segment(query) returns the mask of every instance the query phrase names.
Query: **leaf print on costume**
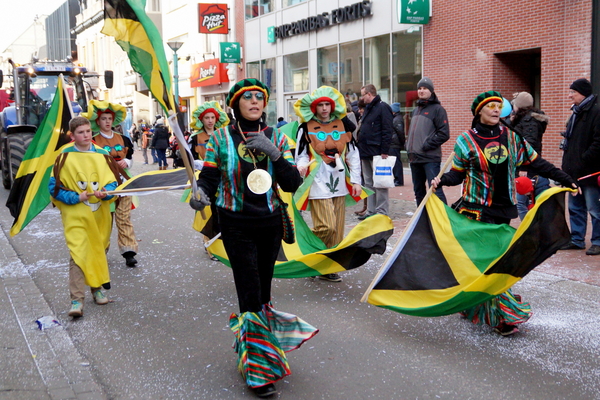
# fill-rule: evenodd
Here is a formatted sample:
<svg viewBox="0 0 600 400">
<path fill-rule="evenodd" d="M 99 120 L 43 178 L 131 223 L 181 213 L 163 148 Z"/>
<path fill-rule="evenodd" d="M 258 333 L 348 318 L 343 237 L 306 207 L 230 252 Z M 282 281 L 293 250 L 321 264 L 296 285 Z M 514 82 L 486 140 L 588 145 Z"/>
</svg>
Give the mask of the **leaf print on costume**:
<svg viewBox="0 0 600 400">
<path fill-rule="evenodd" d="M 328 183 L 326 183 L 326 185 L 331 193 L 335 193 L 339 191 L 338 187 L 339 183 L 339 178 L 333 179 L 333 175 L 331 173 L 330 175 L 330 182 Z"/>
</svg>

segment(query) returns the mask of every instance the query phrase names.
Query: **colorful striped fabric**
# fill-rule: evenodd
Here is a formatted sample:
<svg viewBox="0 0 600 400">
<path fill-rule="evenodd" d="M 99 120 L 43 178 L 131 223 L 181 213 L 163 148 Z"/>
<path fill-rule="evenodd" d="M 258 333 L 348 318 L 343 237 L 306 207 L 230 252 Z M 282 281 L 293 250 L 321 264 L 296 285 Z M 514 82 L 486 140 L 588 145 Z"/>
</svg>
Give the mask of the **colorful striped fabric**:
<svg viewBox="0 0 600 400">
<path fill-rule="evenodd" d="M 245 312 L 240 315 L 230 314 L 230 327 L 235 336 L 233 348 L 238 354 L 238 368 L 250 388 L 260 387 L 277 381 L 291 374 L 285 353 L 295 349 L 318 333 L 317 329 L 294 315 L 277 311 L 269 305 L 265 305 L 261 312 Z"/>
<path fill-rule="evenodd" d="M 464 317 L 476 324 L 486 324 L 495 327 L 503 324 L 514 325 L 526 322 L 532 315 L 530 304 L 522 301 L 518 295 L 513 295 L 511 288 L 509 290 L 481 304 L 461 312 Z"/>
</svg>

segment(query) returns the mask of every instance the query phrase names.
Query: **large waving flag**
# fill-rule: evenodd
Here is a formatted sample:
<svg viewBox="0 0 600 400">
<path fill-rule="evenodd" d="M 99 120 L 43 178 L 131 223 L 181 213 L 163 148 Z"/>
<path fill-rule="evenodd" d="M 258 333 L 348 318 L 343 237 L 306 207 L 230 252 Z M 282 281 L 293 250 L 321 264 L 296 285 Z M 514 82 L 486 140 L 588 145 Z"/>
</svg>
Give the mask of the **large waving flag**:
<svg viewBox="0 0 600 400">
<path fill-rule="evenodd" d="M 171 77 L 164 50 L 162 39 L 158 30 L 155 25 L 145 12 L 146 0 L 104 0 L 104 25 L 101 32 L 114 38 L 121 48 L 127 53 L 133 68 L 142 78 L 163 109 L 167 113 L 171 110 L 175 110 L 175 104 L 172 91 Z"/>
<path fill-rule="evenodd" d="M 435 196 L 431 196 L 424 207 L 420 208 L 396 246 L 363 297 L 371 304 L 405 314 L 427 317 L 447 315 L 465 310 L 504 292 L 564 245 L 570 243 L 570 233 L 565 218 L 565 192 L 571 189 L 552 188 L 542 193 L 536 200 L 536 205 L 528 213 L 517 229 L 507 225 L 495 225 L 472 220 L 448 207 Z"/>
<path fill-rule="evenodd" d="M 279 278 L 297 278 L 314 276 L 345 271 L 359 267 L 367 262 L 372 254 L 383 254 L 386 249 L 386 244 L 393 231 L 393 225 L 391 219 L 384 215 L 376 214 L 362 221 L 350 231 L 346 237 L 334 248 L 328 249 L 306 224 L 293 203 L 291 194 L 280 191 L 280 196 L 288 205 L 288 213 L 292 217 L 295 228 L 296 240 L 294 244 L 288 244 L 282 241 L 282 246 L 275 266 L 274 277 Z M 230 265 L 222 242 L 219 238 L 207 249 L 226 265 Z M 211 218 L 207 212 L 207 221 Z M 195 222 L 194 228 L 199 230 Z"/>
<path fill-rule="evenodd" d="M 67 134 L 69 121 L 72 117 L 71 105 L 66 90 L 63 86 L 63 78 L 60 74 L 54 100 L 50 108 L 27 149 L 20 165 L 6 204 L 15 219 L 10 231 L 10 236 L 15 236 L 37 215 L 50 203 L 50 195 L 48 189 L 48 183 L 51 170 L 58 155 L 60 147 L 69 141 Z"/>
</svg>

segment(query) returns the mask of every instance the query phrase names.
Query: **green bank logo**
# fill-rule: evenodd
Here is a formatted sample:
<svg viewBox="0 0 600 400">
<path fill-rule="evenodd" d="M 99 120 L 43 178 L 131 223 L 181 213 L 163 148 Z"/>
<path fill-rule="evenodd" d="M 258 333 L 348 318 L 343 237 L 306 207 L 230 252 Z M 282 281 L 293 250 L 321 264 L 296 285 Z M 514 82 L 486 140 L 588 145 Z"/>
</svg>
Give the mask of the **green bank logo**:
<svg viewBox="0 0 600 400">
<path fill-rule="evenodd" d="M 275 26 L 272 26 L 267 28 L 267 37 L 268 43 L 273 43 L 276 41 L 275 34 Z"/>
<path fill-rule="evenodd" d="M 404 24 L 426 24 L 429 22 L 430 8 L 430 0 L 398 0 L 398 15 L 399 23 Z"/>
</svg>

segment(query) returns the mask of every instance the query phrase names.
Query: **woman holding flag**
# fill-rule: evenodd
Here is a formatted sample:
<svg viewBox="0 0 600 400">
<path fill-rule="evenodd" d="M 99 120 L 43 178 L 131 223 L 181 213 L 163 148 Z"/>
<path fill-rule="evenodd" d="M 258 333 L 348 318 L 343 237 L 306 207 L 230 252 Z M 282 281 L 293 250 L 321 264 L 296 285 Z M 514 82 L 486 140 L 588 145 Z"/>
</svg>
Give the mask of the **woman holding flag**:
<svg viewBox="0 0 600 400">
<path fill-rule="evenodd" d="M 493 224 L 509 224 L 510 220 L 517 217 L 516 181 L 515 177 L 520 166 L 527 165 L 541 175 L 559 182 L 566 187 L 578 188 L 575 181 L 567 174 L 540 157 L 524 139 L 504 126 L 500 126 L 500 116 L 503 106 L 503 98 L 498 91 L 486 91 L 475 98 L 471 106 L 471 111 L 474 116 L 471 129 L 459 135 L 454 146 L 454 156 L 452 169 L 440 178 L 436 177 L 431 183 L 433 188 L 463 184 L 462 197 L 452 208 L 472 219 Z M 531 315 L 531 306 L 509 290 L 483 303 L 462 312 L 461 315 L 475 323 L 491 325 L 498 334 L 505 336 L 519 332 L 517 325 L 527 321 Z"/>
<path fill-rule="evenodd" d="M 216 130 L 208 141 L 203 168 L 198 181 L 199 197 L 193 197 L 190 201 L 191 207 L 199 211 L 211 203 L 209 199 L 217 195 L 215 202 L 223 243 L 231 265 L 238 298 L 240 313 L 230 315 L 230 326 L 235 336 L 234 350 L 239 354 L 238 367 L 250 388 L 261 398 L 276 394 L 275 382 L 290 374 L 289 366 L 284 353 L 295 349 L 319 331 L 294 315 L 276 311 L 271 304 L 271 284 L 275 263 L 284 233 L 282 222 L 282 213 L 286 212 L 285 205 L 279 198 L 277 185 L 285 192 L 294 192 L 303 182 L 295 165 L 285 137 L 280 131 L 266 125 L 264 110 L 270 94 L 269 89 L 259 80 L 248 78 L 237 82 L 229 92 L 226 102 L 234 111 L 237 124 Z"/>
</svg>

